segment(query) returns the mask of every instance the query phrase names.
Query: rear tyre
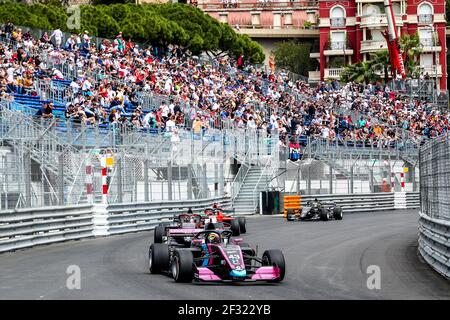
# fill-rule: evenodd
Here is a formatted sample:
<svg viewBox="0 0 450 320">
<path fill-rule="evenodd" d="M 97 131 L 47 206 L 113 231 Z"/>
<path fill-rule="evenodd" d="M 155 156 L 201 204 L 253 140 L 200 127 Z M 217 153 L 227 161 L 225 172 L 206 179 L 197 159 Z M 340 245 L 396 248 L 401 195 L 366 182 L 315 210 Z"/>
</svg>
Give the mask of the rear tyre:
<svg viewBox="0 0 450 320">
<path fill-rule="evenodd" d="M 266 250 L 263 254 L 262 258 L 265 265 L 270 266 L 274 266 L 278 267 L 280 271 L 280 276 L 276 279 L 272 281 L 274 282 L 280 282 L 284 279 L 285 275 L 285 261 L 284 256 L 281 250 L 275 249 L 273 250 Z"/>
<path fill-rule="evenodd" d="M 174 252 L 174 256 L 171 269 L 173 278 L 177 282 L 191 282 L 194 276 L 193 265 L 193 256 L 191 252 L 186 250 L 177 250 Z"/>
<path fill-rule="evenodd" d="M 239 217 L 239 221 L 240 231 L 241 234 L 245 234 L 246 232 L 246 221 L 245 217 Z"/>
<path fill-rule="evenodd" d="M 323 207 L 320 211 L 320 220 L 322 221 L 326 221 L 330 220 L 328 218 L 328 210 L 324 208 Z"/>
<path fill-rule="evenodd" d="M 162 272 L 163 270 L 167 270 L 169 263 L 169 248 L 167 244 L 155 243 L 150 246 L 149 251 L 148 257 L 149 269 L 150 273 L 155 274 Z"/>
<path fill-rule="evenodd" d="M 333 210 L 333 215 L 335 220 L 341 220 L 343 219 L 343 215 L 342 208 L 340 207 L 335 207 Z"/>
<path fill-rule="evenodd" d="M 233 236 L 239 236 L 240 234 L 240 225 L 238 220 L 236 219 L 234 219 L 230 221 L 231 227 L 230 227 Z"/>
<path fill-rule="evenodd" d="M 161 243 L 163 242 L 163 238 L 165 230 L 164 226 L 156 226 L 154 232 L 154 243 Z"/>
</svg>

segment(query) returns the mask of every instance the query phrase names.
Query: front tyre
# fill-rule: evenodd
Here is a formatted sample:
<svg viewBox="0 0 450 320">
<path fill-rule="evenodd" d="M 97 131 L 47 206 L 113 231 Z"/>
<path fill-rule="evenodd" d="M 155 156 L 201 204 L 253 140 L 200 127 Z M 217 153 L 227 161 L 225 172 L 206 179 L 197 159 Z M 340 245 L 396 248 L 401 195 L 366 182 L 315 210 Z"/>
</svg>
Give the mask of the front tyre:
<svg viewBox="0 0 450 320">
<path fill-rule="evenodd" d="M 233 237 L 234 236 L 239 236 L 240 234 L 240 225 L 238 219 L 234 219 L 230 221 L 230 225 L 231 225 L 230 229 L 231 229 Z"/>
<path fill-rule="evenodd" d="M 272 281 L 275 282 L 280 282 L 284 279 L 285 275 L 285 261 L 284 256 L 281 250 L 275 249 L 273 250 L 266 250 L 263 254 L 262 258 L 263 262 L 264 265 L 269 266 L 274 266 L 279 268 L 279 273 L 280 271 L 279 277 L 276 279 Z"/>
<path fill-rule="evenodd" d="M 169 248 L 167 244 L 155 243 L 150 246 L 149 250 L 148 259 L 149 269 L 150 273 L 155 274 L 160 273 L 168 268 L 169 262 Z"/>
<path fill-rule="evenodd" d="M 333 216 L 335 220 L 341 220 L 343 219 L 343 215 L 342 208 L 340 207 L 335 207 L 333 210 Z"/>
<path fill-rule="evenodd" d="M 241 234 L 245 234 L 246 232 L 246 221 L 245 217 L 241 217 L 237 218 L 239 219 L 240 232 Z"/>
<path fill-rule="evenodd" d="M 321 209 L 320 210 L 320 220 L 323 221 L 328 221 L 329 219 L 328 214 L 328 210 L 324 208 L 323 208 Z"/>
<path fill-rule="evenodd" d="M 193 263 L 193 256 L 191 252 L 186 250 L 175 250 L 174 255 L 171 271 L 172 272 L 172 276 L 176 282 L 191 282 L 194 276 Z"/>
</svg>

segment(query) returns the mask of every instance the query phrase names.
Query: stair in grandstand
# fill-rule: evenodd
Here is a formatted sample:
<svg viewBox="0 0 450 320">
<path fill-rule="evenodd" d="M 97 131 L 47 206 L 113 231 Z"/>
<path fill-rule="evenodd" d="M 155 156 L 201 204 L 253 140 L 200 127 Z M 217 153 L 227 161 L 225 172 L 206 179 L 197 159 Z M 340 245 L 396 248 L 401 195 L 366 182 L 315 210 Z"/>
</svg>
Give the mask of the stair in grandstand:
<svg viewBox="0 0 450 320">
<path fill-rule="evenodd" d="M 236 214 L 250 214 L 255 213 L 256 208 L 258 201 L 259 195 L 259 191 L 262 191 L 266 189 L 266 182 L 272 178 L 269 178 L 269 174 L 264 171 L 264 168 L 255 166 L 251 166 L 245 177 L 241 186 L 238 194 L 235 198 L 233 202 L 233 206 Z"/>
</svg>

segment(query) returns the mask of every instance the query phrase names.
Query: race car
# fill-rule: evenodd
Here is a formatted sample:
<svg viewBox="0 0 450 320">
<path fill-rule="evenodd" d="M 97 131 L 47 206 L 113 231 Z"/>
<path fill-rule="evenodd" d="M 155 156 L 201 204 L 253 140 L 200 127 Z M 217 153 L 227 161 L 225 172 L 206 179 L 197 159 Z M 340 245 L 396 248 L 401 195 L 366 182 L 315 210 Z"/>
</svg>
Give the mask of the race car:
<svg viewBox="0 0 450 320">
<path fill-rule="evenodd" d="M 313 201 L 308 201 L 305 207 L 302 208 L 300 214 L 296 214 L 290 209 L 287 210 L 287 221 L 316 220 L 327 221 L 331 219 L 339 220 L 343 220 L 343 215 L 342 208 L 338 206 L 332 202 L 322 202 L 317 199 Z"/>
<path fill-rule="evenodd" d="M 187 213 L 189 214 L 183 214 L 175 215 L 172 222 L 161 223 L 155 227 L 154 234 L 154 243 L 167 243 L 171 242 L 176 243 L 179 245 L 189 246 L 191 240 L 194 235 L 201 231 L 205 230 L 204 219 L 201 215 L 197 214 Z"/>
<path fill-rule="evenodd" d="M 223 209 L 213 205 L 213 208 L 209 208 L 204 211 L 204 214 L 210 218 L 215 217 L 216 223 L 218 223 L 219 227 L 227 229 L 228 228 L 233 232 L 233 236 L 238 236 L 242 234 L 246 233 L 246 221 L 245 217 L 238 217 L 231 214 L 225 214 L 226 209 Z"/>
<path fill-rule="evenodd" d="M 247 244 L 241 243 L 242 239 L 229 240 L 233 233 L 229 230 L 207 230 L 196 233 L 189 248 L 184 248 L 162 243 L 155 243 L 150 246 L 148 256 L 149 269 L 152 274 L 164 273 L 172 276 L 176 282 L 226 282 L 251 282 L 258 281 L 279 282 L 283 280 L 285 275 L 285 260 L 283 254 L 280 250 L 266 250 L 261 257 L 257 257 L 257 252 Z"/>
</svg>

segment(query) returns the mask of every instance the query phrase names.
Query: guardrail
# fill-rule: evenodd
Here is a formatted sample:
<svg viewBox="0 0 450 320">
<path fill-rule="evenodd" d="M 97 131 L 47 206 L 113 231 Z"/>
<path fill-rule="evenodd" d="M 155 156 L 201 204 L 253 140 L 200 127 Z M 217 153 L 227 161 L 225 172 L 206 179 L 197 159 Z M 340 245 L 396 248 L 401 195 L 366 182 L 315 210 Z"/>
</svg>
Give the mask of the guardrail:
<svg viewBox="0 0 450 320">
<path fill-rule="evenodd" d="M 94 224 L 92 218 L 92 205 L 78 205 L 76 206 L 59 206 L 43 208 L 9 210 L 0 212 L 0 252 L 15 250 L 38 245 L 54 243 L 65 241 L 85 238 L 93 236 Z"/>
<path fill-rule="evenodd" d="M 420 208 L 419 192 L 413 192 L 409 193 L 401 192 L 396 192 L 394 193 L 379 193 L 357 194 L 340 194 L 318 195 L 301 195 L 301 204 L 302 206 L 306 205 L 306 202 L 317 198 L 320 201 L 328 201 L 333 202 L 342 207 L 344 213 L 348 213 L 367 212 L 385 210 L 410 209 Z"/>
<path fill-rule="evenodd" d="M 450 279 L 450 221 L 433 218 L 423 213 L 420 213 L 419 226 L 419 252 L 426 262 L 438 272 Z"/>
<path fill-rule="evenodd" d="M 163 202 L 118 204 L 105 205 L 97 204 L 91 205 L 61 206 L 25 209 L 10 210 L 0 212 L 0 252 L 11 251 L 45 244 L 49 244 L 71 240 L 76 240 L 91 237 L 105 236 L 153 229 L 161 220 L 172 218 L 174 214 L 186 212 L 189 207 L 195 212 L 211 207 L 213 203 L 218 202 L 224 207 L 231 206 L 231 200 L 227 198 L 211 198 L 202 200 L 172 201 Z"/>
</svg>

